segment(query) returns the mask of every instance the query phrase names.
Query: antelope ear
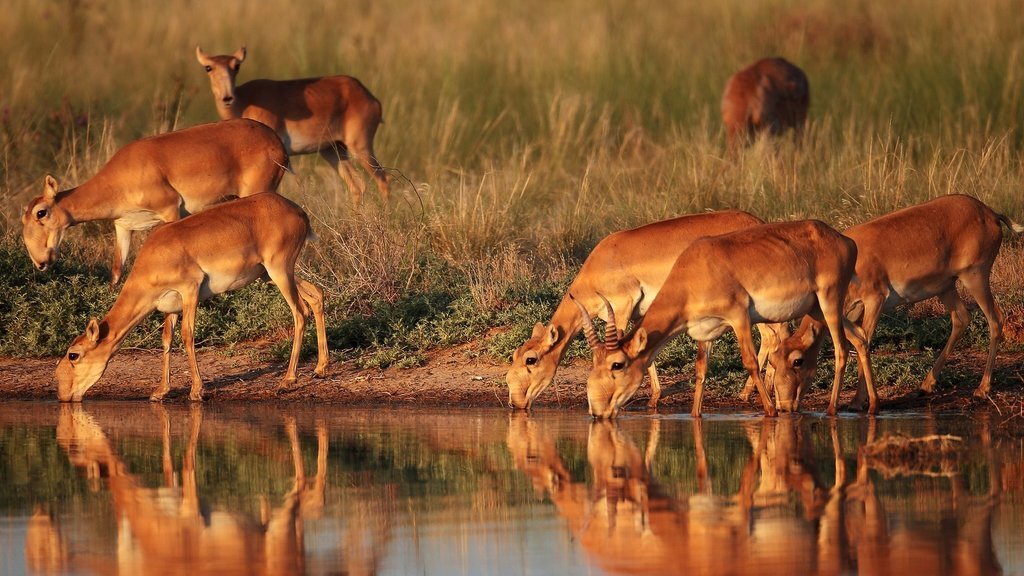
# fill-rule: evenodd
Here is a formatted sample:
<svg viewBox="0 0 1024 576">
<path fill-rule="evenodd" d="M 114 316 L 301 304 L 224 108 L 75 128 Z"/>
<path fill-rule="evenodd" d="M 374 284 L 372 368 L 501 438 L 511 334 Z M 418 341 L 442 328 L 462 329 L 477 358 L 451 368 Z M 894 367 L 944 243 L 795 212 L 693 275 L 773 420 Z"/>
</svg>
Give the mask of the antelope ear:
<svg viewBox="0 0 1024 576">
<path fill-rule="evenodd" d="M 626 343 L 628 356 L 635 357 L 647 348 L 647 333 L 644 328 L 640 327 L 636 331 L 631 339 Z"/>
<path fill-rule="evenodd" d="M 557 343 L 561 336 L 559 328 L 553 325 L 546 326 L 546 331 L 544 343 L 548 348 L 553 347 Z"/>
<path fill-rule="evenodd" d="M 239 50 L 234 53 L 233 56 L 236 60 L 239 65 L 245 60 L 247 53 L 246 47 L 242 46 Z"/>
<path fill-rule="evenodd" d="M 803 321 L 797 332 L 801 337 L 800 340 L 805 348 L 810 347 L 823 331 L 825 323 L 805 317 L 805 321 Z"/>
<path fill-rule="evenodd" d="M 97 343 L 100 337 L 100 327 L 97 318 L 91 318 L 87 326 L 85 334 L 88 339 L 92 342 Z"/>
<path fill-rule="evenodd" d="M 536 339 L 540 340 L 544 335 L 546 328 L 544 324 L 538 321 L 533 328 L 531 335 L 531 339 Z"/>
<path fill-rule="evenodd" d="M 44 197 L 48 200 L 54 200 L 58 191 L 59 184 L 55 178 L 50 175 L 46 175 L 44 179 Z"/>
</svg>

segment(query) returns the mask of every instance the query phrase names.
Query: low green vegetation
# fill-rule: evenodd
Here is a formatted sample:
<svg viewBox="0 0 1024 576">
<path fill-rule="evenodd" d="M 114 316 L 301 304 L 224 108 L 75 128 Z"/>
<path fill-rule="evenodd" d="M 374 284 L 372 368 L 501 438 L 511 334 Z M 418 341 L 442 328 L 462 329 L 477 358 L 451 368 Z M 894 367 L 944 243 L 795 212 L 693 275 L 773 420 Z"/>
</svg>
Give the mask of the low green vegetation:
<svg viewBox="0 0 1024 576">
<path fill-rule="evenodd" d="M 1024 14 L 1011 1 L 913 0 L 896 4 L 725 0 L 721 2 L 586 1 L 501 3 L 446 0 L 424 3 L 383 0 L 352 8 L 331 2 L 216 5 L 215 15 L 180 0 L 139 8 L 123 0 L 85 8 L 81 2 L 46 0 L 10 6 L 0 28 L 0 187 L 0 355 L 47 356 L 61 353 L 90 317 L 103 315 L 117 294 L 107 284 L 113 232 L 109 225 L 81 225 L 68 234 L 61 263 L 48 273 L 34 272 L 20 241 L 20 213 L 48 172 L 70 186 L 87 180 L 117 148 L 138 137 L 216 119 L 207 80 L 192 56 L 196 43 L 212 54 L 249 47 L 239 80 L 346 73 L 360 78 L 384 103 L 385 122 L 375 139 L 377 153 L 394 178 L 392 208 L 383 210 L 370 183 L 363 211 L 353 212 L 339 178 L 317 157 L 297 157 L 280 190 L 310 212 L 319 241 L 306 248 L 301 273 L 327 291 L 329 337 L 336 357 L 372 367 L 419 365 L 432 348 L 470 343 L 466 353 L 508 358 L 537 321 L 546 321 L 589 250 L 610 231 L 676 215 L 720 208 L 742 208 L 769 220 L 816 217 L 840 228 L 946 193 L 968 193 L 1022 222 L 1024 88 L 1020 76 Z M 811 123 L 803 145 L 760 142 L 732 158 L 726 153 L 718 113 L 721 90 L 729 73 L 764 55 L 783 55 L 806 70 L 811 82 Z M 198 342 L 229 347 L 256 339 L 281 340 L 274 353 L 286 354 L 290 315 L 273 287 L 255 285 L 205 305 L 198 321 Z M 1024 335 L 1024 243 L 1007 238 L 992 280 L 1008 321 L 1007 348 L 1021 348 Z M 882 321 L 879 347 L 933 349 L 942 346 L 948 324 L 940 310 L 920 306 Z M 712 373 L 734 384 L 743 376 L 732 342 L 716 348 Z M 679 341 L 659 361 L 669 372 L 692 368 L 693 343 Z M 154 315 L 125 345 L 158 347 L 159 319 Z M 976 321 L 966 339 L 974 346 L 987 344 L 987 330 Z M 570 354 L 585 353 L 581 339 Z"/>
</svg>

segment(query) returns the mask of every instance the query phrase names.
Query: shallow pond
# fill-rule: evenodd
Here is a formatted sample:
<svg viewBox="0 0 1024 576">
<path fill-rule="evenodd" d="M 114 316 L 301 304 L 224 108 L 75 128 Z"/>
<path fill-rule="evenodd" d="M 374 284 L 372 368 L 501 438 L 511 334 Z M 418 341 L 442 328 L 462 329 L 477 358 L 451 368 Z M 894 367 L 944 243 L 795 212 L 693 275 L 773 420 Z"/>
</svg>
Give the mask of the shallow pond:
<svg viewBox="0 0 1024 576">
<path fill-rule="evenodd" d="M 541 412 L 528 416 L 495 410 L 352 410 L 341 407 L 294 408 L 262 405 L 152 406 L 145 403 L 87 402 L 80 406 L 11 402 L 0 405 L 0 573 L 135 574 L 623 574 L 651 573 L 758 574 L 953 574 L 1024 573 L 1024 449 L 1019 440 L 1002 439 L 989 433 L 997 424 L 964 416 L 895 415 L 830 419 L 812 415 L 766 419 L 756 415 L 662 416 L 630 414 L 615 423 L 593 422 L 581 412 Z M 859 447 L 900 433 L 904 438 L 896 449 L 870 456 Z M 910 439 L 953 434 L 948 452 Z"/>
</svg>

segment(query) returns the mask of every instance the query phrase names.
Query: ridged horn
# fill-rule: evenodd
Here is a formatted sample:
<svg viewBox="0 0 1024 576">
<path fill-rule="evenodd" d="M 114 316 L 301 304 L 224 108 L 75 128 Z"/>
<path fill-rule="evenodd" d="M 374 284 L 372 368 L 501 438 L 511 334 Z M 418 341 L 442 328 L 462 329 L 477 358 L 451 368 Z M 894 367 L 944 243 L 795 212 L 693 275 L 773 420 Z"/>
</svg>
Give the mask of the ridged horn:
<svg viewBox="0 0 1024 576">
<path fill-rule="evenodd" d="M 619 344 L 619 336 L 613 307 L 610 303 L 601 293 L 597 293 L 606 306 L 608 317 L 608 321 L 605 328 L 605 348 L 608 350 L 613 350 L 617 348 Z"/>
<path fill-rule="evenodd" d="M 577 306 L 584 321 L 582 327 L 584 333 L 587 341 L 593 350 L 598 350 L 600 343 L 596 335 L 595 329 L 593 324 L 593 320 L 584 306 L 570 294 L 569 296 L 573 303 Z"/>
</svg>

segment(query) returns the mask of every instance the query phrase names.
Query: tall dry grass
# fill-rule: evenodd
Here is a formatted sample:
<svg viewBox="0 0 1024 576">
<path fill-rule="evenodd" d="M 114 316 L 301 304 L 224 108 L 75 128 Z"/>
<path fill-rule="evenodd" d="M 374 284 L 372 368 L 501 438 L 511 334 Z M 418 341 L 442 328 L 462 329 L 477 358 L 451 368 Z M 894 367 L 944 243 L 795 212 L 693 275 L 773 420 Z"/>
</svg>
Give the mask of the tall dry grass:
<svg viewBox="0 0 1024 576">
<path fill-rule="evenodd" d="M 1012 0 L 916 0 L 855 3 L 723 0 L 719 2 L 631 0 L 499 3 L 482 1 L 230 2 L 173 1 L 141 6 L 127 0 L 14 2 L 0 25 L 0 190 L 4 250 L 19 251 L 20 210 L 49 172 L 70 185 L 86 180 L 120 146 L 141 136 L 216 119 L 207 82 L 192 54 L 196 44 L 213 54 L 249 47 L 240 80 L 346 73 L 360 78 L 384 103 L 385 123 L 378 133 L 376 151 L 394 177 L 392 210 L 386 215 L 370 192 L 364 213 L 352 213 L 340 181 L 318 157 L 295 158 L 296 177 L 287 177 L 281 191 L 308 208 L 320 240 L 305 256 L 304 272 L 325 284 L 338 322 L 376 314 L 415 295 L 448 294 L 427 308 L 444 315 L 454 306 L 475 310 L 466 326 L 527 325 L 551 311 L 550 286 L 564 285 L 598 238 L 613 230 L 683 213 L 723 208 L 743 208 L 770 220 L 817 217 L 841 228 L 938 195 L 971 193 L 1016 220 L 1024 220 L 1021 198 L 1024 103 L 1021 80 L 1024 16 Z M 760 142 L 735 157 L 726 155 L 718 113 L 721 90 L 729 73 L 764 55 L 782 55 L 804 68 L 811 81 L 811 122 L 803 147 Z M 1009 313 L 1021 314 L 1024 248 L 1016 238 L 1007 242 L 993 280 Z M 109 258 L 109 227 L 90 226 L 71 235 L 69 257 L 103 267 Z M 368 338 L 382 347 L 411 325 L 396 321 L 394 330 Z"/>
</svg>

